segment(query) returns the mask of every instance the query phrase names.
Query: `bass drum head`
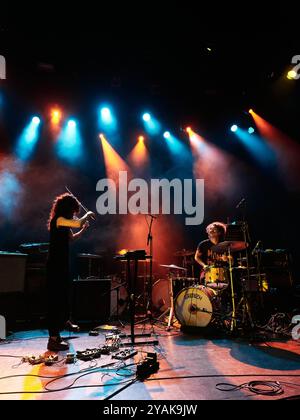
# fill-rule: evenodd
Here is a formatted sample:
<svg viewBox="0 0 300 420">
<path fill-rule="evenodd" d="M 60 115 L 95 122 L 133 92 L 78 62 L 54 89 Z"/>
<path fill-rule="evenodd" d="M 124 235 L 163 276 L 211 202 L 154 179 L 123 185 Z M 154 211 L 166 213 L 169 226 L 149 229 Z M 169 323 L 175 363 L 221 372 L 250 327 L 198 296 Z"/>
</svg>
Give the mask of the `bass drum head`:
<svg viewBox="0 0 300 420">
<path fill-rule="evenodd" d="M 182 326 L 197 327 L 205 327 L 211 322 L 213 314 L 213 298 L 217 295 L 215 291 L 211 289 L 207 288 L 203 286 L 197 287 L 191 287 L 183 289 L 177 296 L 175 302 L 174 308 L 176 317 Z"/>
</svg>

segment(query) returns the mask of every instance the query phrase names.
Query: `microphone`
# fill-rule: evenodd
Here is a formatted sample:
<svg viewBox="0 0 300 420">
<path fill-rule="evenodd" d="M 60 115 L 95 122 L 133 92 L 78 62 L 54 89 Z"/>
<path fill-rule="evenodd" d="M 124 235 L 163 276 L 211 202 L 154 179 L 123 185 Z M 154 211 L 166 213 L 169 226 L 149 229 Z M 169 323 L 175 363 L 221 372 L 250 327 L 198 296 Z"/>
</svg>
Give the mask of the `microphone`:
<svg viewBox="0 0 300 420">
<path fill-rule="evenodd" d="M 256 244 L 253 250 L 252 251 L 252 255 L 254 255 L 257 251 L 260 244 L 262 244 L 262 242 L 260 239 Z"/>
<path fill-rule="evenodd" d="M 237 210 L 240 206 L 241 207 L 242 204 L 246 201 L 245 198 L 242 198 L 238 204 L 237 204 L 236 208 Z"/>
</svg>

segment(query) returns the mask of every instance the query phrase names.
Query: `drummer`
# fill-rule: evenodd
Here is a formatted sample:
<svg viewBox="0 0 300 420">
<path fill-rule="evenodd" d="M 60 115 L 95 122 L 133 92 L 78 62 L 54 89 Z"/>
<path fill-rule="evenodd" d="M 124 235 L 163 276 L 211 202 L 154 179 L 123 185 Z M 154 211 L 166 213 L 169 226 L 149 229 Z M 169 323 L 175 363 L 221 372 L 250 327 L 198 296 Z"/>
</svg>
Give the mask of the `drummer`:
<svg viewBox="0 0 300 420">
<path fill-rule="evenodd" d="M 214 265 L 218 262 L 224 262 L 228 258 L 224 255 L 213 253 L 211 248 L 216 245 L 225 240 L 226 228 L 226 224 L 219 222 L 213 222 L 206 227 L 206 231 L 208 235 L 208 239 L 201 241 L 198 246 L 194 257 L 197 263 L 203 268 L 203 273 L 210 266 Z"/>
</svg>

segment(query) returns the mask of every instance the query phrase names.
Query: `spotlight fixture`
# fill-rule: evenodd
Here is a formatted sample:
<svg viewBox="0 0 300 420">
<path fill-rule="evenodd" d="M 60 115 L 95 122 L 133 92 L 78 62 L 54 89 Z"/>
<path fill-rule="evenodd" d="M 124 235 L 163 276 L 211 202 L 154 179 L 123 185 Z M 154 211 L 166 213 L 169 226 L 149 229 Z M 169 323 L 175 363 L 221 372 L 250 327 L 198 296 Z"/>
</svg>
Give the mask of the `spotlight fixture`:
<svg viewBox="0 0 300 420">
<path fill-rule="evenodd" d="M 36 124 L 37 126 L 40 122 L 40 118 L 36 116 L 32 118 L 32 123 Z"/>
<path fill-rule="evenodd" d="M 171 136 L 170 132 L 168 131 L 166 131 L 163 135 L 163 136 L 165 139 L 169 139 Z"/>
<path fill-rule="evenodd" d="M 144 113 L 143 115 L 143 119 L 145 122 L 149 122 L 151 119 L 151 115 L 148 113 Z"/>
<path fill-rule="evenodd" d="M 76 124 L 75 120 L 69 120 L 68 122 L 68 126 L 69 128 L 73 128 L 77 125 Z"/>
<path fill-rule="evenodd" d="M 236 132 L 238 130 L 238 126 L 236 125 L 232 125 L 231 127 L 231 131 L 234 132 Z"/>
</svg>

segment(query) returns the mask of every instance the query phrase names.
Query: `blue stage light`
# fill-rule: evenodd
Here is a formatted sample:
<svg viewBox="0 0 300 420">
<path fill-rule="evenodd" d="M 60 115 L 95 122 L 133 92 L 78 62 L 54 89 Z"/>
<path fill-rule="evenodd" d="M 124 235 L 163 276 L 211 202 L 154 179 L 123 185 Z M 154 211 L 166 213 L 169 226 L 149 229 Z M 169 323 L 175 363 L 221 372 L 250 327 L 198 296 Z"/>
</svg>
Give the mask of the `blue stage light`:
<svg viewBox="0 0 300 420">
<path fill-rule="evenodd" d="M 165 139 L 169 139 L 171 136 L 170 132 L 168 131 L 166 131 L 163 135 Z"/>
<path fill-rule="evenodd" d="M 31 120 L 29 124 L 25 128 L 19 138 L 17 142 L 16 151 L 17 156 L 22 160 L 27 160 L 32 154 L 39 137 L 40 117 L 34 116 Z"/>
<path fill-rule="evenodd" d="M 253 127 L 249 127 L 248 132 L 249 134 L 253 134 L 255 131 Z"/>
<path fill-rule="evenodd" d="M 148 113 L 144 113 L 143 115 L 143 119 L 145 122 L 149 122 L 151 119 L 151 115 Z"/>
<path fill-rule="evenodd" d="M 99 110 L 99 129 L 107 134 L 114 134 L 117 130 L 118 126 L 116 118 L 112 107 L 107 105 L 103 105 Z"/>
<path fill-rule="evenodd" d="M 56 144 L 57 152 L 59 157 L 69 162 L 69 163 L 73 164 L 80 160 L 83 154 L 83 149 L 82 140 L 78 126 L 77 122 L 73 118 L 67 122 L 67 123 L 63 128 Z"/>
<path fill-rule="evenodd" d="M 40 118 L 36 116 L 32 118 L 32 123 L 36 125 L 38 125 L 40 122 Z"/>
<path fill-rule="evenodd" d="M 76 121 L 74 120 L 69 120 L 68 123 L 68 127 L 71 128 L 75 128 L 76 126 Z"/>
<path fill-rule="evenodd" d="M 101 110 L 101 119 L 104 124 L 111 124 L 113 120 L 111 110 L 107 107 L 103 107 Z"/>
<path fill-rule="evenodd" d="M 232 125 L 231 127 L 231 131 L 234 132 L 236 132 L 238 130 L 238 126 L 236 125 Z"/>
</svg>

